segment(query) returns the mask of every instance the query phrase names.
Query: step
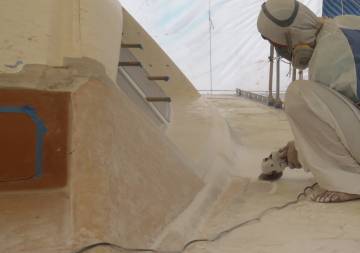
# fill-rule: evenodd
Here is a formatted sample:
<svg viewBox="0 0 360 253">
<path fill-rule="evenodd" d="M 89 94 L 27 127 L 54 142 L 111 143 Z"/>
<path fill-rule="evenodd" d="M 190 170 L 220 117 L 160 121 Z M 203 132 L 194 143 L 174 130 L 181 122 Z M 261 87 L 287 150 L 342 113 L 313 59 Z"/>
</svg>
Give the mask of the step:
<svg viewBox="0 0 360 253">
<path fill-rule="evenodd" d="M 125 62 L 119 62 L 118 66 L 121 67 L 142 67 L 142 66 L 141 62 L 133 61 L 129 61 Z"/>
<path fill-rule="evenodd" d="M 143 49 L 143 48 L 142 44 L 130 44 L 122 43 L 121 46 L 121 48 L 126 48 L 139 49 Z"/>
<path fill-rule="evenodd" d="M 169 97 L 146 97 L 146 100 L 149 102 L 166 102 L 170 103 L 171 102 L 171 98 Z"/>
<path fill-rule="evenodd" d="M 163 81 L 167 82 L 171 79 L 170 78 L 169 76 L 150 76 L 149 75 L 148 80 L 153 81 Z"/>
</svg>

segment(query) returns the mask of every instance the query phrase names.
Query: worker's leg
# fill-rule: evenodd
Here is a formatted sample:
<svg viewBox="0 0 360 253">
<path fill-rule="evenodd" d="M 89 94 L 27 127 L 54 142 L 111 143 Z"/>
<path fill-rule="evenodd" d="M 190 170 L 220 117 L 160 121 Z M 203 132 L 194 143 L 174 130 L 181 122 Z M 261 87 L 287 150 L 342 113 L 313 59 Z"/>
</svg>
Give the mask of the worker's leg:
<svg viewBox="0 0 360 253">
<path fill-rule="evenodd" d="M 357 108 L 351 104 L 348 100 L 339 94 L 332 90 L 319 84 L 309 81 L 297 81 L 290 85 L 287 92 L 285 104 L 285 108 L 295 139 L 295 145 L 299 155 L 299 159 L 304 168 L 311 171 L 320 185 L 324 190 L 314 197 L 316 201 L 323 202 L 335 202 L 351 200 L 359 197 L 360 191 L 360 167 L 359 163 L 360 159 L 360 114 Z"/>
</svg>

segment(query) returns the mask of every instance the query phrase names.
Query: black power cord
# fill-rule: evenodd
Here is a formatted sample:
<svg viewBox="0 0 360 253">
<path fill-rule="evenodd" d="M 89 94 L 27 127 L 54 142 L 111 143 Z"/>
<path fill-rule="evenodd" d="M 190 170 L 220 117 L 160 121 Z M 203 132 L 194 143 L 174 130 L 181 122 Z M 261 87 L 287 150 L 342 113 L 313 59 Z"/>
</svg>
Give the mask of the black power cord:
<svg viewBox="0 0 360 253">
<path fill-rule="evenodd" d="M 272 211 L 278 210 L 278 211 L 286 208 L 292 205 L 294 205 L 300 202 L 302 197 L 307 197 L 307 190 L 313 190 L 318 184 L 316 183 L 312 185 L 307 187 L 297 196 L 296 200 L 287 203 L 283 205 L 269 208 L 260 213 L 259 215 L 254 218 L 248 220 L 222 231 L 214 236 L 213 238 L 197 239 L 190 241 L 184 245 L 182 249 L 177 251 L 164 251 L 153 249 L 130 248 L 124 247 L 120 245 L 107 242 L 101 242 L 92 244 L 84 247 L 72 253 L 82 253 L 87 252 L 95 248 L 105 247 L 114 249 L 120 252 L 139 252 L 162 253 L 183 253 L 191 246 L 202 242 L 207 243 L 211 243 L 217 241 L 221 239 L 232 232 L 244 226 L 254 222 L 260 222 L 265 215 Z"/>
</svg>

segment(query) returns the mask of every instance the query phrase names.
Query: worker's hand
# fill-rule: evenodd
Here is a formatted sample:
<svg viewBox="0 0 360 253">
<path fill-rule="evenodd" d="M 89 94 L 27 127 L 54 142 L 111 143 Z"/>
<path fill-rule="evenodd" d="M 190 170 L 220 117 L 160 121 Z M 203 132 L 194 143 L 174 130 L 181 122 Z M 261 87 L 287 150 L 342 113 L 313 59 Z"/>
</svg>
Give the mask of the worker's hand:
<svg viewBox="0 0 360 253">
<path fill-rule="evenodd" d="M 290 141 L 285 147 L 279 150 L 280 156 L 280 158 L 286 160 L 286 161 L 291 169 L 298 169 L 302 168 L 302 166 L 299 161 L 298 159 L 298 155 L 297 150 L 296 150 L 294 141 Z"/>
</svg>

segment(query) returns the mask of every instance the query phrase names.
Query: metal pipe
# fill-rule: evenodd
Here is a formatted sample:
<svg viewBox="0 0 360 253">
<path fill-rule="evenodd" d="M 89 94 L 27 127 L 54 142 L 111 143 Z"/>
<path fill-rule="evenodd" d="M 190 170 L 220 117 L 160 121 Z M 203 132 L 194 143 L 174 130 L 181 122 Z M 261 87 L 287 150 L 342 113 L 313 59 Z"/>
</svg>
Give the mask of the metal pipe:
<svg viewBox="0 0 360 253">
<path fill-rule="evenodd" d="M 280 57 L 278 53 L 277 52 L 276 65 L 276 100 L 279 100 L 280 98 Z"/>
<path fill-rule="evenodd" d="M 292 81 L 295 81 L 297 76 L 297 72 L 295 67 L 293 67 L 292 76 Z"/>
<path fill-rule="evenodd" d="M 268 105 L 270 106 L 274 105 L 273 90 L 273 78 L 274 60 L 274 47 L 272 44 L 270 47 L 270 54 L 269 58 L 270 64 L 269 81 L 269 88 L 268 101 Z"/>
<path fill-rule="evenodd" d="M 299 70 L 299 80 L 303 80 L 303 70 Z"/>
<path fill-rule="evenodd" d="M 280 66 L 281 58 L 279 54 L 277 52 L 276 63 L 276 92 L 275 105 L 273 105 L 277 108 L 282 108 L 282 102 L 280 96 Z"/>
</svg>

